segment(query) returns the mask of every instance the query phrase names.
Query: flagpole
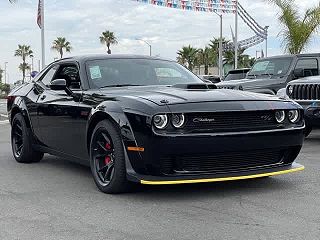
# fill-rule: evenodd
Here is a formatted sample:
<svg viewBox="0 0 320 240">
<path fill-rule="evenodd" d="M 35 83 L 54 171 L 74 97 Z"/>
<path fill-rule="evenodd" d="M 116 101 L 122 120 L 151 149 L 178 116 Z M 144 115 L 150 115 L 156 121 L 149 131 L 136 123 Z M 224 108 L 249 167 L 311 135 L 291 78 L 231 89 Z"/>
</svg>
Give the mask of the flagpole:
<svg viewBox="0 0 320 240">
<path fill-rule="evenodd" d="M 41 3 L 41 40 L 42 56 L 42 69 L 44 69 L 46 65 L 45 62 L 45 23 L 44 18 L 45 20 L 44 13 L 45 0 L 42 0 Z"/>
<path fill-rule="evenodd" d="M 236 5 L 235 22 L 235 39 L 234 43 L 235 49 L 235 66 L 234 66 L 236 70 L 238 67 L 238 0 L 236 0 Z"/>
</svg>

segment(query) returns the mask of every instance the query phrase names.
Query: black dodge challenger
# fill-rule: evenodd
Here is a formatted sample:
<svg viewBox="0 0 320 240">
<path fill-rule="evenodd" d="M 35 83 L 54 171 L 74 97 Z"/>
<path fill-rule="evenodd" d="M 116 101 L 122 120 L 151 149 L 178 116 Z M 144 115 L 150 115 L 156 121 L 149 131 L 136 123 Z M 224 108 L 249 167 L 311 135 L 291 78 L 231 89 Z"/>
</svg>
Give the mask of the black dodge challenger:
<svg viewBox="0 0 320 240">
<path fill-rule="evenodd" d="M 8 96 L 8 111 L 12 129 L 12 148 L 15 159 L 21 163 L 39 162 L 46 153 L 61 156 L 80 163 L 90 165 L 94 180 L 98 188 L 105 193 L 116 193 L 126 191 L 135 182 L 154 185 L 211 182 L 246 179 L 272 176 L 302 170 L 304 167 L 294 162 L 302 147 L 304 123 L 302 107 L 289 100 L 281 100 L 273 96 L 222 89 L 218 90 L 215 85 L 205 83 L 187 69 L 172 61 L 142 56 L 112 55 L 94 55 L 62 59 L 51 64 L 46 68 L 31 82 L 17 88 Z"/>
</svg>

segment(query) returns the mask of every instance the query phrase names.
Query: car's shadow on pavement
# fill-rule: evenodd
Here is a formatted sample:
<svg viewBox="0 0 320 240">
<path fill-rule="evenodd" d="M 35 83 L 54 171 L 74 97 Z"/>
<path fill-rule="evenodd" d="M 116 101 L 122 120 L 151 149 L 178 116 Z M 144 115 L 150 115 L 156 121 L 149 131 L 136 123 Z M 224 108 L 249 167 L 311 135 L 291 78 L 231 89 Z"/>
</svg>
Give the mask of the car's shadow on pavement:
<svg viewBox="0 0 320 240">
<path fill-rule="evenodd" d="M 264 194 L 273 192 L 274 193 L 280 192 L 286 190 L 294 189 L 297 183 L 294 178 L 287 178 L 285 174 L 284 176 L 235 181 L 211 183 L 192 184 L 172 185 L 155 186 L 147 185 L 135 185 L 129 193 L 117 195 L 120 199 L 122 195 L 126 195 L 126 198 L 130 198 L 142 201 L 145 200 L 149 201 L 154 200 L 180 200 L 194 198 L 212 197 L 216 198 L 238 196 L 244 194 Z M 48 156 L 40 163 L 44 169 L 44 171 L 50 171 L 50 169 L 72 178 L 77 178 L 80 184 L 90 192 L 99 191 L 94 184 L 91 176 L 91 172 L 89 167 L 70 162 L 64 159 Z"/>
</svg>

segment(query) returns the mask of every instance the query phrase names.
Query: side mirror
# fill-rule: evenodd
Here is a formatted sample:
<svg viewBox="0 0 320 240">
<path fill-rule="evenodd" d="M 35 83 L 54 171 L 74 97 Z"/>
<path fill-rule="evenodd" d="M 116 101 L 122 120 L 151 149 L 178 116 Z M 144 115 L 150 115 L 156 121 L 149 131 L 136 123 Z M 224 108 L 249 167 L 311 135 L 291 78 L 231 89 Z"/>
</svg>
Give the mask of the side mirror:
<svg viewBox="0 0 320 240">
<path fill-rule="evenodd" d="M 299 68 L 298 68 L 294 70 L 293 73 L 295 79 L 301 78 L 305 77 L 304 70 L 305 69 Z"/>
<path fill-rule="evenodd" d="M 66 81 L 65 79 L 56 79 L 52 81 L 50 85 L 50 89 L 53 90 L 57 90 L 55 91 L 62 90 L 66 90 L 67 86 Z"/>
</svg>

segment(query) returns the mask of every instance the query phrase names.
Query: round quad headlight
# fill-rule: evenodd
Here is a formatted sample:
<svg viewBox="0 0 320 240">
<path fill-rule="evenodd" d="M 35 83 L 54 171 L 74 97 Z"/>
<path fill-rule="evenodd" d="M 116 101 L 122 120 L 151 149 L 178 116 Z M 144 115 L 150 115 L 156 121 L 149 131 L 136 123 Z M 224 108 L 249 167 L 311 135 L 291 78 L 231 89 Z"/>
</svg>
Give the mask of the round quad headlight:
<svg viewBox="0 0 320 240">
<path fill-rule="evenodd" d="M 297 110 L 290 110 L 288 113 L 288 117 L 291 123 L 297 123 L 299 121 L 300 117 L 299 111 Z"/>
<path fill-rule="evenodd" d="M 286 116 L 284 111 L 276 111 L 275 116 L 277 122 L 279 123 L 283 123 L 285 119 L 285 115 Z"/>
<path fill-rule="evenodd" d="M 289 86 L 288 89 L 288 95 L 291 96 L 293 92 L 293 86 Z"/>
<path fill-rule="evenodd" d="M 184 114 L 173 114 L 172 117 L 172 125 L 176 128 L 180 128 L 184 125 L 185 121 L 185 117 Z"/>
<path fill-rule="evenodd" d="M 160 115 L 155 115 L 153 119 L 153 123 L 155 127 L 159 129 L 163 129 L 167 126 L 168 122 L 168 116 L 165 114 L 158 114 Z"/>
</svg>

